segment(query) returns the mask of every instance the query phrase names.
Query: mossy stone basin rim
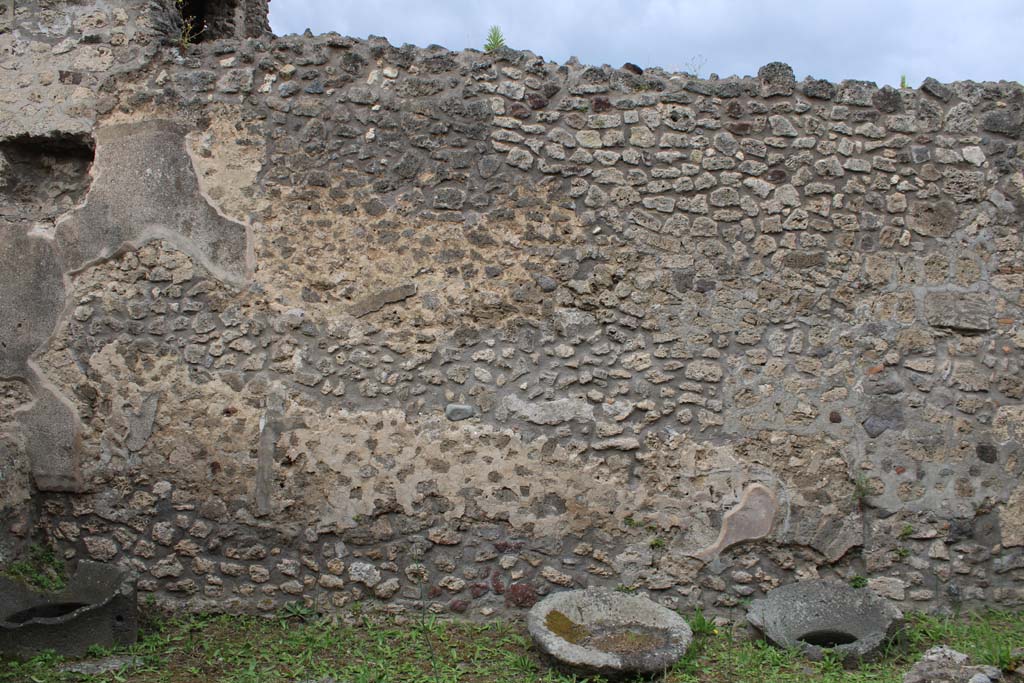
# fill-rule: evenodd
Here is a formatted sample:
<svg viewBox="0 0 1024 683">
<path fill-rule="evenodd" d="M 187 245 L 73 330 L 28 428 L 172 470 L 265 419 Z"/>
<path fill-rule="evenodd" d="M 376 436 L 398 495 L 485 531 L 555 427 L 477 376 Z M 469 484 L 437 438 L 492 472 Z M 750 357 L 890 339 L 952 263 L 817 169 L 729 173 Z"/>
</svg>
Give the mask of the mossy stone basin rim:
<svg viewBox="0 0 1024 683">
<path fill-rule="evenodd" d="M 684 655 L 692 639 L 692 630 L 681 616 L 644 596 L 623 593 L 601 588 L 556 592 L 538 603 L 530 610 L 527 620 L 528 631 L 540 650 L 552 658 L 559 667 L 575 673 L 615 678 L 639 674 L 659 673 L 669 668 Z"/>
</svg>

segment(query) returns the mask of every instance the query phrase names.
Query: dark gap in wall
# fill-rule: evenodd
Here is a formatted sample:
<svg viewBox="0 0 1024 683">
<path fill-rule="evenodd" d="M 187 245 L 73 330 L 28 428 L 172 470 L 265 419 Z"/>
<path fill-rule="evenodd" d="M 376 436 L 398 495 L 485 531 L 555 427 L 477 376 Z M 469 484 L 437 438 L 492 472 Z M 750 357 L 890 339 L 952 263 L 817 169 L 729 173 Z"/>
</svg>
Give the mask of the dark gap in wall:
<svg viewBox="0 0 1024 683">
<path fill-rule="evenodd" d="M 193 43 L 218 39 L 231 39 L 237 37 L 236 16 L 239 5 L 239 0 L 183 0 L 179 5 L 184 28 L 188 35 L 188 42 Z"/>
<path fill-rule="evenodd" d="M 84 134 L 55 133 L 47 136 L 20 136 L 0 141 L 0 215 L 41 220 L 55 217 L 73 208 L 85 194 L 91 182 L 89 171 L 94 159 L 95 142 L 91 136 Z"/>
<path fill-rule="evenodd" d="M 187 34 L 187 38 L 189 42 L 201 42 L 206 36 L 207 23 L 206 12 L 207 0 L 182 0 L 178 6 L 180 11 L 183 24 L 183 32 Z"/>
</svg>

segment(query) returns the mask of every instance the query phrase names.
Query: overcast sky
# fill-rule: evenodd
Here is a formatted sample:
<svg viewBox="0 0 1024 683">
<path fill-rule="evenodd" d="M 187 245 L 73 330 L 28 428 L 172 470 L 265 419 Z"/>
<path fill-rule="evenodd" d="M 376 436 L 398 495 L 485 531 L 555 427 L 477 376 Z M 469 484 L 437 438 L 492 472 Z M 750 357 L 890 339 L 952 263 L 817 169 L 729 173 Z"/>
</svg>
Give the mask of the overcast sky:
<svg viewBox="0 0 1024 683">
<path fill-rule="evenodd" d="M 388 37 L 392 44 L 442 45 L 450 49 L 481 48 L 491 25 L 500 26 L 510 47 L 529 49 L 551 61 L 563 62 L 575 54 L 585 64 L 621 66 L 624 62 L 723 76 L 754 75 L 762 64 L 776 60 L 792 64 L 798 79 L 808 75 L 835 81 L 850 77 L 898 86 L 902 73 L 913 86 L 930 75 L 944 82 L 962 80 L 1024 80 L 1024 0 L 638 0 L 271 0 L 270 21 L 276 34 L 331 31 L 363 38 L 371 34 Z"/>
</svg>

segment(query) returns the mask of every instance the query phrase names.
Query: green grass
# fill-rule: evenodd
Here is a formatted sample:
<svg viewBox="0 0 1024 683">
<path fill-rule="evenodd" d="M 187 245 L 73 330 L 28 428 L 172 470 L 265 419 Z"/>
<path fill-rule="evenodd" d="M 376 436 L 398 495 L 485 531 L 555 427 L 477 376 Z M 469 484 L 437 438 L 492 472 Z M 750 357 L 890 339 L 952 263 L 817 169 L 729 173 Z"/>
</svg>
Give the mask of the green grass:
<svg viewBox="0 0 1024 683">
<path fill-rule="evenodd" d="M 327 677 L 354 683 L 583 683 L 580 679 L 553 671 L 539 658 L 520 624 L 449 622 L 412 618 L 406 623 L 359 618 L 357 625 L 336 624 L 290 610 L 275 619 L 229 616 L 184 617 L 150 623 L 138 644 L 114 652 L 139 656 L 145 665 L 130 672 L 88 678 L 56 671 L 61 659 L 47 654 L 23 663 L 0 661 L 0 683 L 126 682 L 131 683 L 265 683 L 317 680 Z M 834 657 L 813 664 L 794 652 L 776 649 L 759 641 L 750 641 L 727 628 L 718 628 L 700 612 L 688 616 L 696 638 L 685 658 L 664 677 L 665 683 L 794 683 L 808 681 L 843 683 L 897 683 L 922 651 L 935 644 L 945 644 L 971 655 L 975 662 L 1010 668 L 1010 651 L 1024 641 L 1024 613 L 993 612 L 948 619 L 918 615 L 910 616 L 903 649 L 893 648 L 881 662 L 846 672 Z"/>
<path fill-rule="evenodd" d="M 9 563 L 0 569 L 0 573 L 15 580 L 20 581 L 35 589 L 46 592 L 58 591 L 64 588 L 66 584 L 65 576 L 66 572 L 64 563 L 51 548 L 42 545 L 32 544 L 27 549 L 23 556 Z"/>
<path fill-rule="evenodd" d="M 940 642 L 969 655 L 973 663 L 991 665 L 1007 670 L 1024 662 L 1014 660 L 1012 653 L 1024 646 L 1024 613 L 992 611 L 984 615 L 974 614 L 959 618 L 937 617 L 922 615 L 914 615 L 914 628 L 907 633 L 912 646 L 916 648 Z"/>
</svg>

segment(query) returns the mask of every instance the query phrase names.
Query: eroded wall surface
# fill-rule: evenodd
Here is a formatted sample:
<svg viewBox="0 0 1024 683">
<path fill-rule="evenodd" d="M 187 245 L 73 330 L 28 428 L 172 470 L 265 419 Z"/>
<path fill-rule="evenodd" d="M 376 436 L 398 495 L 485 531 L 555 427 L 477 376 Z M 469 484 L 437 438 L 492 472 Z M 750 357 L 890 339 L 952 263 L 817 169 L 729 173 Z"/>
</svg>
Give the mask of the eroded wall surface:
<svg viewBox="0 0 1024 683">
<path fill-rule="evenodd" d="M 539 595 L 570 586 L 603 585 L 642 590 L 671 606 L 727 609 L 782 583 L 819 576 L 868 577 L 870 587 L 909 608 L 1024 604 L 1024 372 L 1024 180 L 1021 137 L 1024 89 L 1017 83 L 925 82 L 919 90 L 794 78 L 788 66 L 770 63 L 754 77 L 705 80 L 661 71 L 549 63 L 528 52 L 453 52 L 326 35 L 175 44 L 175 19 L 160 2 L 76 5 L 44 25 L 34 4 L 0 38 L 0 52 L 19 58 L 17 74 L 0 71 L 3 218 L 3 304 L 0 462 L 8 546 L 39 528 L 71 555 L 120 563 L 137 570 L 141 590 L 192 609 L 272 609 L 292 599 L 338 608 L 359 600 L 485 616 L 529 606 Z M 79 108 L 67 111 L 69 82 Z"/>
</svg>

